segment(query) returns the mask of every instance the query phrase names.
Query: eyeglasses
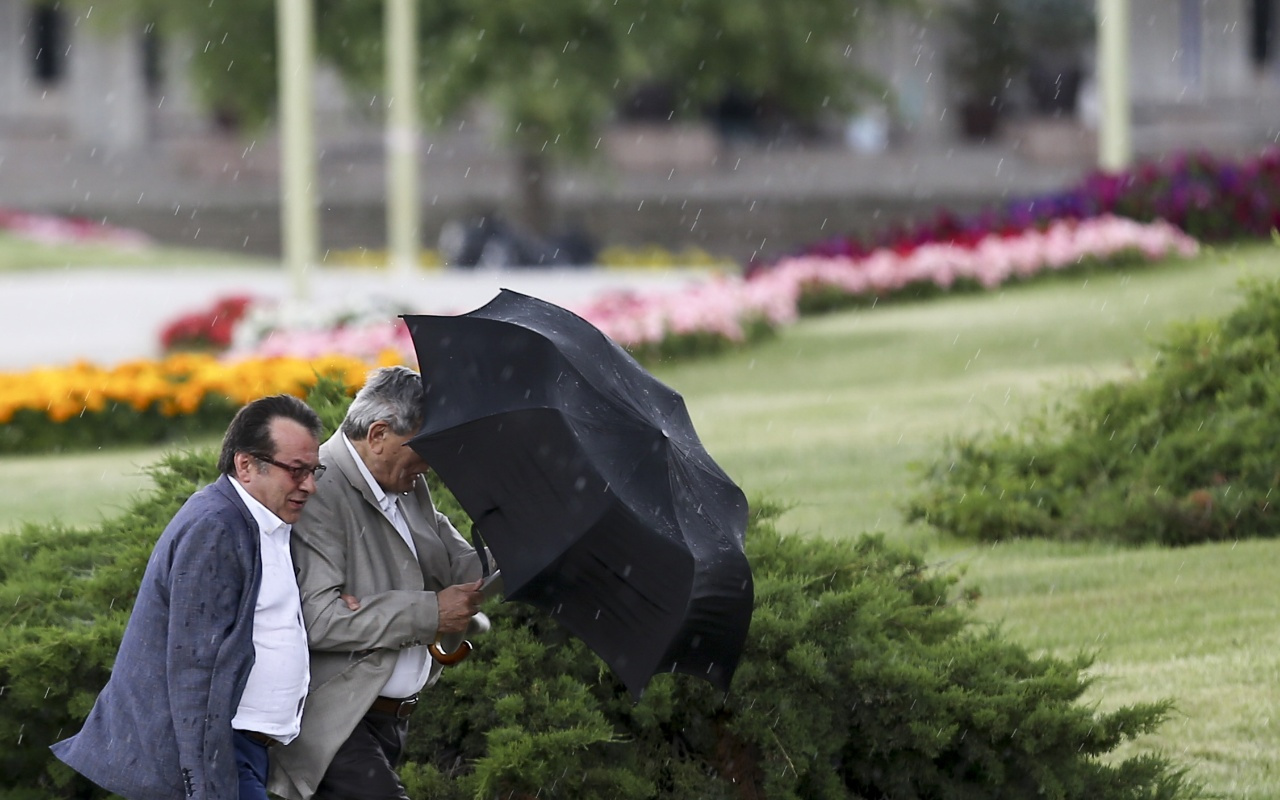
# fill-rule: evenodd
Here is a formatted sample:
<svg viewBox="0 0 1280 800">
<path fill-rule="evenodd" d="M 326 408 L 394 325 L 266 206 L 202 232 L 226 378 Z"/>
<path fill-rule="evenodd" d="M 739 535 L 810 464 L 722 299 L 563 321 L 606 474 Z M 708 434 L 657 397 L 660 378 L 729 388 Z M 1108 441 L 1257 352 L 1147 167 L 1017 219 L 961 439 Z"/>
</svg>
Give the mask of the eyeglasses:
<svg viewBox="0 0 1280 800">
<path fill-rule="evenodd" d="M 250 455 L 263 462 L 280 468 L 289 473 L 295 484 L 302 484 L 309 475 L 318 480 L 323 475 L 327 468 L 324 464 L 320 464 L 313 466 L 306 465 L 294 466 L 288 465 L 262 455 L 250 453 Z"/>
</svg>

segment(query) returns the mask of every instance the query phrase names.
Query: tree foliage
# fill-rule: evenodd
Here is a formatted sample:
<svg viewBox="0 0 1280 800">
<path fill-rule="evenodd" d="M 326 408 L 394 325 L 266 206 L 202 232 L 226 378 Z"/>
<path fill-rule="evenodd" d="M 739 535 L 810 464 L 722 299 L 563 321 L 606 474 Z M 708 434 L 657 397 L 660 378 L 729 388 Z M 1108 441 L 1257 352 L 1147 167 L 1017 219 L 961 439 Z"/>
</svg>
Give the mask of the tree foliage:
<svg viewBox="0 0 1280 800">
<path fill-rule="evenodd" d="M 420 62 L 424 107 L 429 118 L 445 120 L 476 99 L 483 99 L 499 111 L 508 137 L 522 150 L 553 148 L 557 154 L 580 154 L 594 150 L 600 127 L 639 84 L 660 82 L 671 90 L 674 116 L 695 116 L 733 89 L 759 101 L 766 99 L 798 118 L 810 120 L 829 111 L 849 109 L 873 81 L 853 60 L 865 22 L 876 7 L 907 6 L 903 0 L 876 0 L 862 8 L 837 0 L 795 3 L 784 0 L 558 0 L 554 3 L 510 0 L 477 5 L 459 0 L 420 3 Z M 322 50 L 368 87 L 382 86 L 381 26 L 377 16 L 341 2 L 329 4 L 321 19 Z"/>
<path fill-rule="evenodd" d="M 1158 727 L 1169 707 L 1166 703 L 1136 705 L 1100 715 L 1080 703 L 1089 659 L 1037 658 L 969 620 L 950 578 L 929 572 L 919 559 L 866 536 L 855 543 L 780 536 L 769 521 L 778 509 L 759 506 L 747 538 L 757 596 L 746 653 L 727 697 L 688 675 L 656 676 L 637 705 L 597 659 L 539 614 L 519 605 L 492 606 L 493 630 L 429 697 L 429 724 L 411 725 L 409 781 L 421 796 L 441 797 L 704 798 L 1153 798 L 1195 797 L 1198 792 L 1166 758 L 1148 755 L 1109 763 L 1104 754 Z"/>
<path fill-rule="evenodd" d="M 877 9 L 914 8 L 916 0 L 874 0 L 856 5 L 839 0 L 580 0 L 501 0 L 480 4 L 454 0 L 418 1 L 421 87 L 427 121 L 444 121 L 475 99 L 485 99 L 500 111 L 510 135 L 527 148 L 553 143 L 572 153 L 593 149 L 598 127 L 637 83 L 655 81 L 667 83 L 675 94 L 677 114 L 694 115 L 732 88 L 775 103 L 797 117 L 811 119 L 830 110 L 848 109 L 875 82 L 854 57 Z M 153 24 L 162 35 L 187 38 L 191 48 L 191 69 L 204 99 L 214 105 L 235 104 L 251 121 L 270 119 L 275 103 L 276 4 L 269 0 L 124 0 L 104 6 L 76 0 L 109 24 Z M 382 0 L 315 0 L 318 52 L 356 82 L 379 93 L 384 85 Z"/>
<path fill-rule="evenodd" d="M 497 113 L 504 138 L 521 157 L 524 184 L 545 187 L 544 171 L 553 159 L 589 156 L 596 151 L 602 126 L 641 84 L 661 84 L 670 91 L 673 116 L 694 116 L 732 91 L 745 97 L 759 109 L 769 106 L 804 122 L 850 108 L 876 82 L 853 58 L 875 9 L 914 6 L 916 0 L 871 0 L 857 5 L 841 0 L 582 0 L 493 0 L 481 4 L 462 0 L 418 0 L 421 109 L 428 124 L 444 124 L 478 100 Z M 194 85 L 210 108 L 226 110 L 248 124 L 271 119 L 276 102 L 275 17 L 273 0 L 121 0 L 93 10 L 101 17 L 154 21 L 163 34 L 186 37 L 192 47 L 191 69 Z M 385 84 L 382 0 L 316 0 L 317 51 L 354 83 L 381 96 Z"/>
<path fill-rule="evenodd" d="M 1169 703 L 1141 704 L 1102 714 L 1081 703 L 1088 658 L 1035 657 L 970 620 L 952 578 L 932 572 L 917 558 L 871 537 L 852 542 L 780 535 L 770 524 L 778 509 L 758 501 L 747 537 L 757 603 L 744 656 L 727 697 L 689 675 L 656 675 L 638 704 L 597 658 L 546 615 L 522 604 L 490 604 L 493 629 L 475 641 L 476 651 L 432 689 L 413 721 L 404 776 L 411 795 L 444 798 L 514 797 L 625 798 L 1026 798 L 1191 798 L 1199 794 L 1180 769 L 1163 756 L 1115 757 L 1116 747 L 1161 725 Z M 47 746 L 76 730 L 105 682 L 151 547 L 171 515 L 196 489 L 216 476 L 214 451 L 172 454 L 151 470 L 157 486 L 118 517 L 86 530 L 33 526 L 0 541 L 0 678 L 0 795 L 6 799 L 92 796 L 96 792 L 52 757 Z M 348 395 L 327 383 L 309 398 L 330 430 L 340 420 Z M 445 487 L 432 487 L 442 511 L 460 521 L 466 519 Z"/>
<path fill-rule="evenodd" d="M 925 471 L 923 488 L 910 503 L 909 515 L 964 538 L 993 541 L 1006 538 L 1105 539 L 1132 543 L 1153 542 L 1175 545 L 1276 535 L 1273 495 L 1280 486 L 1280 473 L 1264 443 L 1276 440 L 1280 406 L 1280 283 L 1256 280 L 1246 284 L 1242 305 L 1220 320 L 1192 320 L 1170 327 L 1158 343 L 1155 361 L 1141 375 L 1065 395 L 1057 406 L 1029 419 L 1013 432 L 953 441 Z"/>
</svg>

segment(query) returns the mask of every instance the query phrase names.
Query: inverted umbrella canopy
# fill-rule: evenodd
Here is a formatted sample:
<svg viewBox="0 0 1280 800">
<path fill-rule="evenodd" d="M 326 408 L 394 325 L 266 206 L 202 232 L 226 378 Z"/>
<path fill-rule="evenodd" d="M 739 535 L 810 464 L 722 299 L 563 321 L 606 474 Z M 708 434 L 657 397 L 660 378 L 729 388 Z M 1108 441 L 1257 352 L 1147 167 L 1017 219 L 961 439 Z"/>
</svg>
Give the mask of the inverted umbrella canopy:
<svg viewBox="0 0 1280 800">
<path fill-rule="evenodd" d="M 459 316 L 406 315 L 425 385 L 424 427 L 409 443 L 450 487 L 502 568 L 506 597 L 544 608 L 606 662 L 637 699 L 654 673 L 673 671 L 702 677 L 726 692 L 743 650 L 753 605 L 753 582 L 743 547 L 749 506 L 743 493 L 706 452 L 694 430 L 682 397 L 650 374 L 624 350 L 584 319 L 546 301 L 506 290 L 482 308 Z"/>
</svg>

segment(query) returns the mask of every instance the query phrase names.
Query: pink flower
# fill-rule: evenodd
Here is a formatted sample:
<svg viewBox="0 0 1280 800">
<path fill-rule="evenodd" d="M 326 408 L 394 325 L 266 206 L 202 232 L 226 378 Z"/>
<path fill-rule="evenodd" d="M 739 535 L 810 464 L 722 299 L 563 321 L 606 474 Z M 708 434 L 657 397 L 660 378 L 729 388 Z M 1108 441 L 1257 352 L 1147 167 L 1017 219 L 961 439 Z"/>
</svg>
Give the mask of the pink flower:
<svg viewBox="0 0 1280 800">
<path fill-rule="evenodd" d="M 573 310 L 623 347 L 636 351 L 651 350 L 676 341 L 706 338 L 732 344 L 745 342 L 752 333 L 794 323 L 805 293 L 829 293 L 864 299 L 890 296 L 910 287 L 931 284 L 946 290 L 963 280 L 993 289 L 1013 277 L 1028 278 L 1042 271 L 1067 268 L 1086 259 L 1104 260 L 1122 255 L 1138 255 L 1149 259 L 1193 256 L 1199 248 L 1195 240 L 1165 222 L 1146 224 L 1107 215 L 1087 220 L 1059 220 L 1040 230 L 967 237 L 898 249 L 882 248 L 864 255 L 801 256 L 784 260 L 749 277 L 720 277 L 678 289 L 658 292 L 612 291 L 577 305 Z M 336 327 L 297 329 L 269 327 L 267 336 L 235 337 L 243 343 L 231 357 L 288 355 L 309 358 L 343 354 L 373 363 L 395 352 L 407 363 L 414 363 L 414 350 L 406 327 L 388 309 Z"/>
<path fill-rule="evenodd" d="M 912 285 L 929 284 L 948 290 L 960 279 L 971 279 L 986 288 L 993 288 L 1016 276 L 1025 279 L 1045 270 L 1054 270 L 1073 266 L 1086 259 L 1104 260 L 1132 253 L 1151 259 L 1192 256 L 1198 252 L 1198 242 L 1166 222 L 1140 223 L 1111 215 L 1083 220 L 1062 219 L 1041 230 L 1030 229 L 1011 235 L 992 233 L 976 239 L 959 239 L 944 243 L 926 243 L 914 248 L 899 250 L 883 248 L 857 259 L 846 256 L 801 256 L 783 260 L 770 269 L 755 273 L 750 280 L 775 287 L 787 285 L 794 291 L 815 290 L 835 290 L 852 297 L 872 297 L 890 295 Z"/>
<path fill-rule="evenodd" d="M 111 226 L 78 218 L 61 217 L 0 209 L 0 230 L 6 230 L 17 236 L 41 243 L 58 245 L 73 244 L 93 244 L 108 245 L 123 248 L 142 248 L 151 245 L 151 239 L 139 231 Z"/>
</svg>

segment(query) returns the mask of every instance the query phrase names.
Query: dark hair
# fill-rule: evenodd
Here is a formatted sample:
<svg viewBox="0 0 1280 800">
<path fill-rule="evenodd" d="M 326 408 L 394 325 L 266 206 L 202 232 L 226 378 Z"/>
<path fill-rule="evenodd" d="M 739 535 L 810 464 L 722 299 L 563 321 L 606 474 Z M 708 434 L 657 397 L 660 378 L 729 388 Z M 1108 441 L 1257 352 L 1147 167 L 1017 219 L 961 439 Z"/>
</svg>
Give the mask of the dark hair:
<svg viewBox="0 0 1280 800">
<path fill-rule="evenodd" d="M 222 474 L 234 474 L 234 456 L 240 452 L 275 457 L 276 445 L 272 438 L 270 427 L 273 420 L 283 417 L 297 422 L 306 428 L 319 440 L 323 432 L 323 425 L 317 414 L 301 400 L 291 395 L 280 394 L 261 398 L 247 404 L 238 411 L 228 427 L 223 439 L 217 467 Z"/>
</svg>

